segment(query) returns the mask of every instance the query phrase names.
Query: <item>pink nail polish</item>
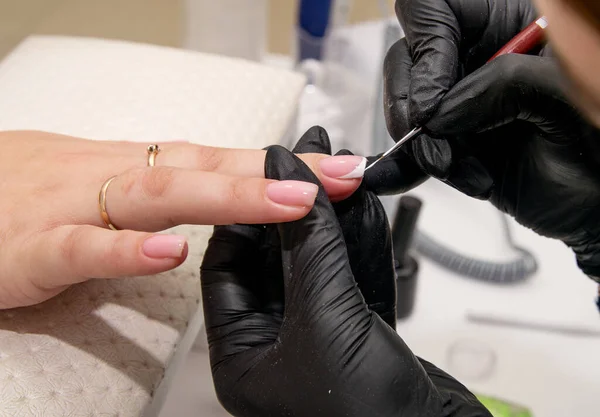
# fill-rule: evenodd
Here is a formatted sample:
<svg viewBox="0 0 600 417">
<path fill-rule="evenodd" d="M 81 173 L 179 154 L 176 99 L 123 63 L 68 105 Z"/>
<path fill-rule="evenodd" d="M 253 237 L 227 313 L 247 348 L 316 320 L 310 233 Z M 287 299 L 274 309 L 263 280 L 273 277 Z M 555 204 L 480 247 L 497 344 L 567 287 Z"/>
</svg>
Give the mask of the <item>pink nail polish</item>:
<svg viewBox="0 0 600 417">
<path fill-rule="evenodd" d="M 268 184 L 266 192 L 268 198 L 276 203 L 288 206 L 304 207 L 313 205 L 318 192 L 318 186 L 314 184 L 300 181 L 279 181 Z"/>
<path fill-rule="evenodd" d="M 332 178 L 343 179 L 349 179 L 362 178 L 366 167 L 366 158 L 360 156 L 344 155 L 339 156 L 334 156 L 323 159 L 320 162 L 321 171 L 325 175 Z"/>
<path fill-rule="evenodd" d="M 187 241 L 185 237 L 173 235 L 156 235 L 148 238 L 143 244 L 142 249 L 145 255 L 151 258 L 157 259 L 176 258 L 180 258 L 187 246 Z"/>
</svg>

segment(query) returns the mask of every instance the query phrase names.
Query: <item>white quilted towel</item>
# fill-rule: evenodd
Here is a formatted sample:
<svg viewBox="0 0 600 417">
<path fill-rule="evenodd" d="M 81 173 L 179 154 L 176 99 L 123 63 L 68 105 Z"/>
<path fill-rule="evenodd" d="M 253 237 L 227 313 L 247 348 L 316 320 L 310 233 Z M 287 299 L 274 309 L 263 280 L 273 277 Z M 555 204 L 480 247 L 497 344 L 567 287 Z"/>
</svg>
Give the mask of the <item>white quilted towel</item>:
<svg viewBox="0 0 600 417">
<path fill-rule="evenodd" d="M 147 45 L 85 38 L 51 37 L 33 37 L 26 40 L 0 64 L 0 129 L 38 129 L 95 139 L 132 140 L 148 143 L 177 139 L 217 146 L 260 148 L 281 141 L 295 115 L 297 101 L 304 85 L 304 78 L 294 73 L 237 60 Z M 73 287 L 62 295 L 39 306 L 0 312 L 0 416 L 135 416 L 156 414 L 177 364 L 187 352 L 201 324 L 199 267 L 211 227 L 185 227 L 176 230 L 190 237 L 190 257 L 178 270 L 157 276 L 125 280 L 95 281 Z"/>
</svg>

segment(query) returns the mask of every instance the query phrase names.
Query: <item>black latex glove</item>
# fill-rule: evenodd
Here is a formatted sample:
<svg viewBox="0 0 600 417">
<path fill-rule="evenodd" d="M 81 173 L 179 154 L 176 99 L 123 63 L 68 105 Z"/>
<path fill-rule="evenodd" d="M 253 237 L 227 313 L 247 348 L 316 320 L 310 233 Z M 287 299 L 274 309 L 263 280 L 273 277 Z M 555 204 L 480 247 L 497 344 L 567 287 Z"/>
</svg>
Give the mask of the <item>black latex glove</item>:
<svg viewBox="0 0 600 417">
<path fill-rule="evenodd" d="M 460 80 L 482 66 L 510 40 L 536 18 L 536 11 L 529 0 L 396 0 L 396 13 L 406 36 L 392 47 L 386 56 L 384 67 L 384 110 L 389 132 L 396 142 L 414 127 L 425 125 L 438 109 L 446 93 Z M 430 175 L 470 186 L 469 194 L 476 195 L 486 192 L 489 188 L 488 178 L 481 179 L 464 173 L 471 171 L 473 161 L 469 158 L 455 162 L 451 169 L 451 147 L 446 141 L 432 141 L 430 136 L 423 134 L 404 145 L 402 149 L 367 172 L 365 179 L 369 189 L 375 189 L 380 194 L 392 194 L 405 191 L 425 180 Z M 422 176 L 421 181 L 416 181 L 417 174 L 407 175 L 407 166 L 412 170 L 415 165 Z"/>
<path fill-rule="evenodd" d="M 541 235 L 562 240 L 574 250 L 581 269 L 592 277 L 600 277 L 600 132 L 585 121 L 566 97 L 567 85 L 556 60 L 547 48 L 535 55 L 509 55 L 485 64 L 503 45 L 537 18 L 536 12 L 528 0 L 398 0 L 396 4 L 399 18 L 406 31 L 406 39 L 399 42 L 388 53 L 385 66 L 387 122 L 394 138 L 398 139 L 414 125 L 424 125 L 430 135 L 424 135 L 407 145 L 401 158 L 411 157 L 424 172 L 445 182 L 470 196 L 486 199 Z M 388 163 L 385 183 L 367 176 L 369 185 L 382 193 L 404 188 L 404 177 L 396 172 L 393 163 Z"/>
<path fill-rule="evenodd" d="M 334 210 L 322 187 L 313 208 L 305 219 L 276 226 L 237 226 L 217 227 L 205 255 L 202 270 L 203 299 L 213 376 L 218 398 L 226 409 L 236 417 L 343 417 L 453 416 L 474 417 L 491 416 L 466 388 L 432 365 L 415 357 L 389 324 L 393 324 L 394 275 L 392 269 L 391 239 L 382 206 L 374 195 L 363 190 Z M 312 172 L 295 155 L 280 147 L 273 147 L 268 150 L 266 161 L 267 178 L 304 180 L 319 184 Z M 297 145 L 296 152 L 326 152 L 330 148 L 322 130 L 314 129 Z M 388 323 L 371 310 L 369 306 L 386 317 Z M 374 291 L 373 281 L 380 283 Z"/>
</svg>

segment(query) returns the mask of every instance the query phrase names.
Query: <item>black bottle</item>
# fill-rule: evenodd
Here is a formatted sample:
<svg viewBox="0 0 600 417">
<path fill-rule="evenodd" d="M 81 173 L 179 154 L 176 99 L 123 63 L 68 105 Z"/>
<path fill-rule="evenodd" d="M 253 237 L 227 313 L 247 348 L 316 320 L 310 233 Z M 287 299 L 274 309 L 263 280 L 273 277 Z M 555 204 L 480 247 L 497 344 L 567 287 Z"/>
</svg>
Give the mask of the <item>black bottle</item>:
<svg viewBox="0 0 600 417">
<path fill-rule="evenodd" d="M 422 201 L 414 197 L 405 196 L 400 199 L 392 229 L 393 246 L 395 261 L 397 285 L 397 319 L 403 319 L 409 317 L 412 313 L 415 303 L 419 265 L 416 259 L 409 253 L 422 205 Z"/>
</svg>

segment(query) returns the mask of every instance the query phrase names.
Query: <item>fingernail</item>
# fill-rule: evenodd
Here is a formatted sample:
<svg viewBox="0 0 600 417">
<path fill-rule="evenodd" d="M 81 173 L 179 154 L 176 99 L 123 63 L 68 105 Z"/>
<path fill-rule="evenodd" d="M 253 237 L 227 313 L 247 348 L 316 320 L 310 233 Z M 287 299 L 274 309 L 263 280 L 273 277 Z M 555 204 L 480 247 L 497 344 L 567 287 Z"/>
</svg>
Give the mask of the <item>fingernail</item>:
<svg viewBox="0 0 600 417">
<path fill-rule="evenodd" d="M 318 192 L 318 186 L 311 183 L 299 181 L 280 181 L 271 183 L 267 187 L 267 195 L 269 199 L 276 203 L 288 206 L 304 207 L 313 205 Z"/>
<path fill-rule="evenodd" d="M 180 258 L 182 255 L 187 245 L 186 237 L 173 235 L 156 235 L 147 239 L 143 244 L 142 249 L 145 255 L 151 258 L 157 259 L 174 258 Z"/>
<path fill-rule="evenodd" d="M 334 156 L 322 159 L 320 162 L 321 171 L 328 177 L 340 179 L 349 179 L 362 178 L 365 170 L 367 161 L 365 157 L 350 155 L 344 155 L 342 156 Z"/>
</svg>

